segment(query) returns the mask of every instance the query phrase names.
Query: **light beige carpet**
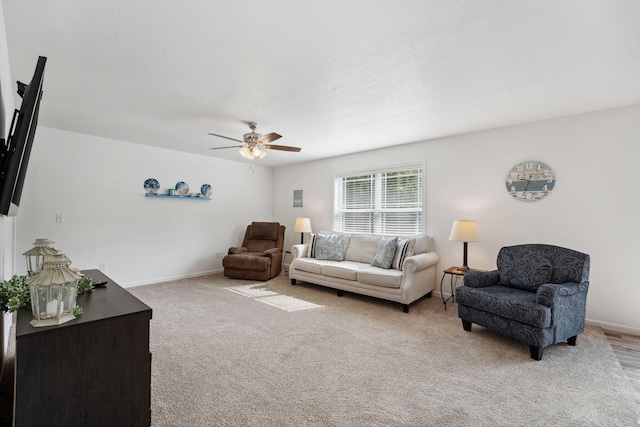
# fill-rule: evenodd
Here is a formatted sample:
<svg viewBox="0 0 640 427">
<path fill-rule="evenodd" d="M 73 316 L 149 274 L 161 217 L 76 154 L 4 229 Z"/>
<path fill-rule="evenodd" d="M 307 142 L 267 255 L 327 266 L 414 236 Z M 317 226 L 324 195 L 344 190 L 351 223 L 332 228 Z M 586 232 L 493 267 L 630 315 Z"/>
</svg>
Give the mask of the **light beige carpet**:
<svg viewBox="0 0 640 427">
<path fill-rule="evenodd" d="M 292 286 L 284 274 L 264 284 L 265 295 L 283 295 L 322 306 L 290 311 L 257 301 L 261 298 L 224 289 L 253 283 L 214 276 L 129 288 L 131 292 L 154 309 L 151 325 L 152 373 L 152 417 L 154 426 L 571 426 L 634 426 L 640 417 L 640 399 L 623 372 L 600 328 L 590 327 L 578 337 L 576 348 L 563 344 L 546 348 L 542 362 L 530 359 L 528 345 L 500 336 L 474 324 L 472 333 L 463 331 L 454 303 L 444 312 L 441 300 L 435 297 L 414 303 L 409 314 L 403 313 L 400 304 L 349 294 L 340 298 L 330 289 L 308 284 Z"/>
</svg>

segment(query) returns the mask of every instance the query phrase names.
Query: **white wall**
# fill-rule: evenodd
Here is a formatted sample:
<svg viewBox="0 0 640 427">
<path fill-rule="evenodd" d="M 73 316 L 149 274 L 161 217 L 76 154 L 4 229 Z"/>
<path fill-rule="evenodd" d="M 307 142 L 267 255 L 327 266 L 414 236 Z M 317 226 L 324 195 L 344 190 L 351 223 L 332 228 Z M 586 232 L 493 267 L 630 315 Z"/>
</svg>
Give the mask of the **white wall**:
<svg viewBox="0 0 640 427">
<path fill-rule="evenodd" d="M 0 1 L 0 138 L 6 139 L 8 135 L 8 131 L 15 106 L 12 87 L 15 87 L 10 75 L 10 71 L 8 49 L 4 20 L 4 15 L 2 3 Z M 11 277 L 13 273 L 14 256 L 13 252 L 14 230 L 14 219 L 0 215 L 0 280 L 4 280 Z M 0 320 L 0 329 L 1 341 L 3 345 L 2 356 L 2 361 L 4 358 L 4 353 L 7 348 L 9 336 L 9 330 L 12 322 L 10 313 L 5 313 Z"/>
<path fill-rule="evenodd" d="M 14 93 L 16 88 L 15 83 L 11 80 L 8 50 L 2 4 L 0 1 L 0 138 L 5 139 L 7 138 L 13 112 L 15 108 Z M 12 269 L 13 261 L 12 244 L 13 246 L 13 219 L 0 215 L 0 280 L 9 278 L 13 273 Z"/>
<path fill-rule="evenodd" d="M 72 266 L 84 269 L 97 269 L 101 262 L 107 263 L 105 273 L 123 286 L 155 282 L 221 271 L 221 259 L 216 259 L 214 254 L 241 243 L 246 227 L 251 221 L 272 220 L 272 169 L 172 151 L 58 130 L 39 126 L 36 135 L 20 207 L 17 219 L 17 272 L 24 275 L 26 267 L 22 253 L 31 248 L 35 238 L 48 238 L 72 260 Z M 213 201 L 145 198 L 144 181 L 152 177 L 159 181 L 164 192 L 178 181 L 188 182 L 191 192 L 197 192 L 204 182 L 213 186 Z M 64 215 L 64 223 L 56 223 L 56 214 Z"/>
<path fill-rule="evenodd" d="M 441 258 L 438 270 L 462 263 L 462 243 L 447 241 L 454 218 L 478 220 L 481 242 L 469 244 L 469 266 L 493 270 L 497 253 L 502 246 L 523 243 L 545 243 L 563 246 L 591 254 L 590 290 L 588 296 L 587 317 L 589 322 L 617 330 L 640 334 L 640 317 L 638 313 L 640 281 L 631 269 L 639 259 L 637 222 L 640 217 L 640 203 L 637 186 L 637 166 L 640 155 L 640 105 L 627 107 L 429 141 L 275 169 L 273 177 L 274 193 L 274 215 L 292 227 L 297 215 L 310 217 L 314 230 L 332 229 L 333 175 L 342 171 L 420 161 L 426 161 L 426 232 L 435 238 L 436 249 Z M 516 200 L 506 192 L 504 180 L 511 167 L 524 160 L 540 160 L 550 165 L 556 173 L 556 185 L 551 194 L 540 201 L 527 203 Z M 304 189 L 304 207 L 292 208 L 293 189 Z M 300 234 L 288 232 L 286 246 L 299 242 Z"/>
</svg>

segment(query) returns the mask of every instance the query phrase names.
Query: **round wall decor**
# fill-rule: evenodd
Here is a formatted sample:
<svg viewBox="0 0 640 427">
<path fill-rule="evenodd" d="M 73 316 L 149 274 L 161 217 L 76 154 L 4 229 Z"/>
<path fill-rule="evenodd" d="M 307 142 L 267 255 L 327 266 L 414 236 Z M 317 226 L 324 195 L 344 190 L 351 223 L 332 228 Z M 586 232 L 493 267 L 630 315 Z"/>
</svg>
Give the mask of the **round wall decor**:
<svg viewBox="0 0 640 427">
<path fill-rule="evenodd" d="M 539 200 L 546 196 L 554 188 L 555 182 L 555 175 L 552 169 L 545 163 L 538 161 L 526 161 L 517 164 L 508 172 L 505 181 L 506 189 L 512 196 L 518 200 L 527 201 L 534 201 Z"/>
</svg>

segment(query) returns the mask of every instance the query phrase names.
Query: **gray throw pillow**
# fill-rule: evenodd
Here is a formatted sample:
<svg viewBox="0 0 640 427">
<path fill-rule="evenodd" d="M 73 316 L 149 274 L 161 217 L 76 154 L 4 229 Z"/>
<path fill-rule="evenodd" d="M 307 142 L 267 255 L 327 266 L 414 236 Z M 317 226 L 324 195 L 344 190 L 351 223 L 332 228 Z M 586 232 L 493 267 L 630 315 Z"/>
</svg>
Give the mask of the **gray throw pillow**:
<svg viewBox="0 0 640 427">
<path fill-rule="evenodd" d="M 327 260 L 342 261 L 344 258 L 344 252 L 343 248 L 344 236 L 332 234 L 326 235 L 317 233 L 314 244 L 314 258 L 322 260 Z"/>
<path fill-rule="evenodd" d="M 388 238 L 381 238 L 379 242 L 376 254 L 373 260 L 371 265 L 374 266 L 386 269 L 389 269 L 392 265 L 394 258 L 396 254 L 398 237 L 390 237 Z"/>
</svg>

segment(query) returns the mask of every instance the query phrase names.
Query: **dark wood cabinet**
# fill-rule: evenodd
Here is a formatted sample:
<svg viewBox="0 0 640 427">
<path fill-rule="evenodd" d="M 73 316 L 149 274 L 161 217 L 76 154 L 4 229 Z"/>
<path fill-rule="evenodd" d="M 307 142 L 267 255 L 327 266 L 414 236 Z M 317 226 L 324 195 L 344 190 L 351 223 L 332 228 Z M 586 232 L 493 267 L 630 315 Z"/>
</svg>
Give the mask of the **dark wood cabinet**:
<svg viewBox="0 0 640 427">
<path fill-rule="evenodd" d="M 58 326 L 35 328 L 28 324 L 32 318 L 30 307 L 21 309 L 17 313 L 16 340 L 14 426 L 149 426 L 151 419 L 151 354 L 149 348 L 149 324 L 153 313 L 150 308 L 98 270 L 83 271 L 95 281 L 107 280 L 108 284 L 89 293 L 78 296 L 77 305 L 83 307 L 84 312 L 75 319 Z"/>
</svg>

